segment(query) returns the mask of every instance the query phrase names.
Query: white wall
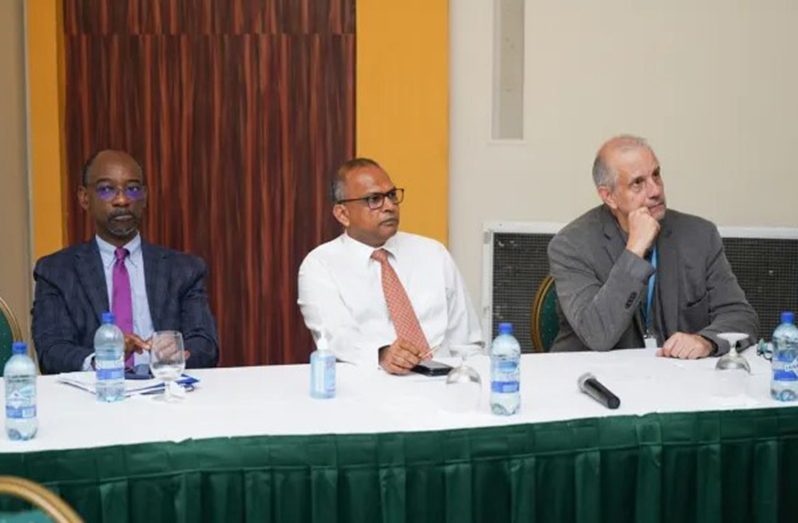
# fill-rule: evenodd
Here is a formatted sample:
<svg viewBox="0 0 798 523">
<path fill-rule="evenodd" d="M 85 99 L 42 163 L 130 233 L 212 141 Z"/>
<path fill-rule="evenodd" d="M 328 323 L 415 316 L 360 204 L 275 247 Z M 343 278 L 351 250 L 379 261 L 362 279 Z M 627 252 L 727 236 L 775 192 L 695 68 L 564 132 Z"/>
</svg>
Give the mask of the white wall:
<svg viewBox="0 0 798 523">
<path fill-rule="evenodd" d="M 513 143 L 491 142 L 492 28 L 493 0 L 454 0 L 450 3 L 451 37 L 450 248 L 463 273 L 475 304 L 481 303 L 481 230 L 486 220 L 567 222 L 599 202 L 589 174 L 595 152 L 605 138 L 621 133 L 633 133 L 649 138 L 662 166 L 669 206 L 709 218 L 719 225 L 778 226 L 798 227 L 798 30 L 798 3 L 793 0 L 648 0 L 526 0 L 524 141 Z"/>
</svg>

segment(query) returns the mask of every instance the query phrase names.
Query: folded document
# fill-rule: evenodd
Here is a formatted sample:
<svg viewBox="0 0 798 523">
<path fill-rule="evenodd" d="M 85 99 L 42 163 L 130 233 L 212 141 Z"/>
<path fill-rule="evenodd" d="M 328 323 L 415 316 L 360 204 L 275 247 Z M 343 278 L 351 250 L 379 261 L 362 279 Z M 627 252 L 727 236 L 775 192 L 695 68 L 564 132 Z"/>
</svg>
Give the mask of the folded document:
<svg viewBox="0 0 798 523">
<path fill-rule="evenodd" d="M 57 378 L 58 382 L 83 390 L 92 394 L 96 394 L 95 384 L 96 382 L 95 373 L 91 372 L 73 372 L 59 374 Z M 125 397 L 139 395 L 155 394 L 163 392 L 165 385 L 163 381 L 156 379 L 151 379 L 147 380 L 125 380 Z M 195 385 L 199 380 L 191 376 L 184 374 L 175 382 L 189 391 L 193 390 Z"/>
</svg>

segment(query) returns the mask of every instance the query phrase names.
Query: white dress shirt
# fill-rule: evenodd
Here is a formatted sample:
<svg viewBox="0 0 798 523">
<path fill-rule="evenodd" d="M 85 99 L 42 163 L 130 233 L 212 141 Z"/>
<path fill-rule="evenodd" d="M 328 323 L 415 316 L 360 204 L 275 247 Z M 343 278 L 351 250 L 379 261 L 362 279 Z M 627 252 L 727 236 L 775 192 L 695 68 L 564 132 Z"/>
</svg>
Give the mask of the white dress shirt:
<svg viewBox="0 0 798 523">
<path fill-rule="evenodd" d="M 132 296 L 133 330 L 136 335 L 145 340 L 149 339 L 154 331 L 148 302 L 140 233 L 123 247 L 129 251 L 129 255 L 125 258 L 125 265 L 129 276 Z M 113 268 L 116 260 L 115 255 L 115 246 L 96 236 L 96 240 L 102 260 L 108 296 L 109 311 L 113 304 L 112 298 L 113 294 Z M 146 350 L 140 354 L 134 354 L 134 365 L 149 364 L 149 354 Z M 91 370 L 91 361 L 93 354 L 84 363 L 84 370 Z"/>
<path fill-rule="evenodd" d="M 298 302 L 306 324 L 317 341 L 323 335 L 328 346 L 339 360 L 374 368 L 378 367 L 378 349 L 394 342 L 397 337 L 383 293 L 380 263 L 370 258 L 374 248 L 355 240 L 344 233 L 335 239 L 319 246 L 309 253 L 300 267 L 298 281 Z M 483 343 L 480 325 L 458 269 L 445 247 L 437 241 L 413 234 L 398 232 L 382 246 L 389 254 L 389 260 L 407 293 L 431 348 L 442 347 L 435 355 L 447 355 L 449 345 Z"/>
</svg>

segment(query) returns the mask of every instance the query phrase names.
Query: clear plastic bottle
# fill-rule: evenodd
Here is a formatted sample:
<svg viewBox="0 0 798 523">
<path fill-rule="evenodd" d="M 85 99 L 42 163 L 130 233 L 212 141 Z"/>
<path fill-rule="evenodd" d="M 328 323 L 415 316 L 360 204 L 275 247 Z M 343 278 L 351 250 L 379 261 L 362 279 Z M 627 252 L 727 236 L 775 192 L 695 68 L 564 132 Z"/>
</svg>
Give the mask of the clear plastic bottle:
<svg viewBox="0 0 798 523">
<path fill-rule="evenodd" d="M 310 393 L 313 398 L 324 399 L 335 397 L 336 387 L 336 359 L 332 352 L 328 349 L 324 336 L 322 336 L 317 343 L 317 350 L 313 351 L 310 358 L 311 373 Z"/>
<path fill-rule="evenodd" d="M 6 432 L 9 439 L 14 440 L 29 440 L 35 436 L 38 428 L 36 387 L 37 371 L 35 364 L 27 354 L 27 345 L 23 342 L 15 342 L 12 346 L 12 355 L 5 365 L 4 372 L 6 407 Z"/>
<path fill-rule="evenodd" d="M 113 313 L 107 312 L 102 314 L 102 324 L 96 332 L 94 340 L 96 379 L 96 393 L 98 401 L 107 402 L 123 401 L 125 395 L 124 368 L 124 336 L 122 332 L 114 323 Z"/>
<path fill-rule="evenodd" d="M 493 341 L 490 354 L 491 364 L 491 390 L 490 401 L 492 413 L 499 415 L 514 415 L 520 410 L 520 361 L 521 351 L 519 343 L 513 335 L 513 328 L 511 323 L 499 323 L 499 334 Z"/>
<path fill-rule="evenodd" d="M 771 394 L 772 398 L 782 401 L 795 401 L 798 397 L 798 329 L 794 322 L 794 314 L 790 312 L 781 312 L 781 323 L 774 331 L 772 338 L 773 345 L 772 364 Z"/>
</svg>

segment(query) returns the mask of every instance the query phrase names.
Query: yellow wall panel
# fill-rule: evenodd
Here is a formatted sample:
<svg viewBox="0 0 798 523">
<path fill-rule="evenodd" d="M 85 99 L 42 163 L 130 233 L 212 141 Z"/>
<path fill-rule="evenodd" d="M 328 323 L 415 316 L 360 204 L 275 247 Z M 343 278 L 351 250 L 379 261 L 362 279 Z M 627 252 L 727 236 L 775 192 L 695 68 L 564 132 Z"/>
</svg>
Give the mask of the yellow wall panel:
<svg viewBox="0 0 798 523">
<path fill-rule="evenodd" d="M 357 0 L 356 103 L 356 149 L 358 156 L 370 157 L 383 165 L 396 184 L 406 188 L 405 200 L 402 206 L 401 229 L 432 237 L 446 243 L 448 238 L 448 2 L 444 0 Z"/>
<path fill-rule="evenodd" d="M 65 191 L 62 173 L 64 168 L 63 125 L 63 37 L 60 0 L 27 0 L 26 5 L 26 20 L 29 109 L 29 135 L 32 232 L 32 254 L 34 259 L 62 248 L 66 242 L 64 204 Z"/>
</svg>

